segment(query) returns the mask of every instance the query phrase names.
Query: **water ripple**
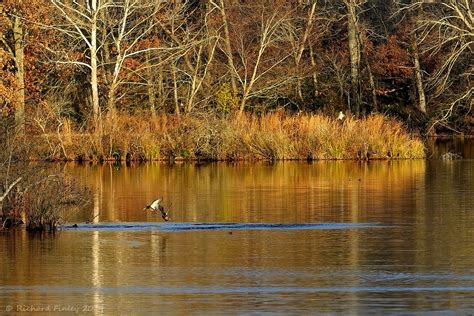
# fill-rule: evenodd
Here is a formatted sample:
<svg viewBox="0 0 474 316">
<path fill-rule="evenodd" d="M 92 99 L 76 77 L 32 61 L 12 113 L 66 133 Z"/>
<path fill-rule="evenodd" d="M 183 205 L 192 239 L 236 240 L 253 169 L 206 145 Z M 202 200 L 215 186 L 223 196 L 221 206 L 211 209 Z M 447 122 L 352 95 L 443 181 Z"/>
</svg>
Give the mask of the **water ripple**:
<svg viewBox="0 0 474 316">
<path fill-rule="evenodd" d="M 10 286 L 0 286 L 0 291 L 5 294 L 24 293 L 30 292 L 41 293 L 49 293 L 64 294 L 68 293 L 83 294 L 96 293 L 98 292 L 106 294 L 119 293 L 125 294 L 136 293 L 146 294 L 147 293 L 179 295 L 186 294 L 226 294 L 275 293 L 374 293 L 396 293 L 419 292 L 455 292 L 470 293 L 474 292 L 474 287 L 470 286 L 444 286 L 408 287 L 402 286 L 354 287 L 281 287 L 277 286 L 273 287 L 234 287 L 212 286 L 188 286 L 184 287 L 148 286 L 96 287 L 87 287 L 75 286 L 71 287 L 65 286 Z"/>
<path fill-rule="evenodd" d="M 375 228 L 380 228 L 380 225 L 371 223 L 318 223 L 296 224 L 255 223 L 207 223 L 185 222 L 174 222 L 172 223 L 111 223 L 89 224 L 79 224 L 76 226 L 67 225 L 62 227 L 63 230 L 112 231 L 142 231 L 155 230 L 176 232 L 183 231 L 210 230 L 323 230 L 346 229 Z"/>
</svg>

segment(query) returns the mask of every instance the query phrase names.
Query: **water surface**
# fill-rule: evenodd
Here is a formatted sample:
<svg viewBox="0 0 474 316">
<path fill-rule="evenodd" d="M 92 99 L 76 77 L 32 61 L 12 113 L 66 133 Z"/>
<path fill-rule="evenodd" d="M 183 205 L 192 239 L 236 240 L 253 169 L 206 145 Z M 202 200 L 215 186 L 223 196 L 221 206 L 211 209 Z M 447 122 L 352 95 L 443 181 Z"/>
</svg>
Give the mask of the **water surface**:
<svg viewBox="0 0 474 316">
<path fill-rule="evenodd" d="M 58 165 L 95 191 L 91 209 L 76 213 L 70 219 L 71 223 L 80 223 L 77 229 L 67 228 L 54 235 L 30 236 L 20 230 L 0 234 L 0 310 L 10 305 L 16 311 L 17 305 L 75 307 L 97 314 L 145 314 L 154 311 L 163 314 L 238 314 L 274 312 L 283 314 L 334 313 L 382 313 L 445 312 L 468 313 L 474 310 L 474 160 L 443 161 L 433 160 L 379 162 L 315 162 L 182 164 L 108 165 Z M 164 223 L 160 216 L 141 210 L 157 196 L 163 196 L 166 206 L 171 207 L 172 222 Z"/>
</svg>

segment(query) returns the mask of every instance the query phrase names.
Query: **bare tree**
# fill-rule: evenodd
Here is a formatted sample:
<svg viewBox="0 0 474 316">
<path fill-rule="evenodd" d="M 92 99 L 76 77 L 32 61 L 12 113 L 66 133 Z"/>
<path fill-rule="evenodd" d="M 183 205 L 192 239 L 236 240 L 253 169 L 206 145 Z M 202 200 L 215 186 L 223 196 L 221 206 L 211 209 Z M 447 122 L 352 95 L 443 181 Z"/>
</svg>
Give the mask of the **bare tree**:
<svg viewBox="0 0 474 316">
<path fill-rule="evenodd" d="M 416 84 L 418 99 L 418 108 L 422 113 L 426 113 L 426 99 L 424 87 L 422 70 L 420 64 L 419 52 L 418 45 L 418 39 L 417 32 L 413 31 L 411 35 L 411 47 L 412 57 L 413 61 L 414 73 Z M 417 18 L 418 21 L 418 15 Z"/>
<path fill-rule="evenodd" d="M 359 37 L 359 17 L 357 12 L 359 5 L 357 0 L 344 0 L 347 12 L 348 38 L 349 51 L 350 55 L 351 75 L 351 90 L 350 109 L 357 115 L 359 115 L 361 103 L 362 102 L 360 86 L 360 74 L 361 52 L 361 47 Z"/>
<path fill-rule="evenodd" d="M 422 71 L 418 59 L 420 54 L 434 58 L 442 54 L 442 62 L 427 79 L 427 87 L 433 101 L 445 102 L 446 106 L 442 110 L 441 118 L 436 123 L 448 119 L 458 106 L 464 105 L 471 109 L 473 89 L 471 82 L 474 75 L 474 67 L 472 61 L 474 49 L 474 17 L 472 13 L 474 9 L 473 1 L 463 0 L 435 1 L 419 1 L 415 0 L 402 6 L 398 13 L 411 12 L 417 12 L 416 28 L 413 32 L 412 43 L 412 48 L 415 60 L 414 65 L 419 96 L 419 107 L 422 112 L 426 112 L 426 104 L 422 79 Z"/>
<path fill-rule="evenodd" d="M 205 56 L 204 53 L 204 43 L 202 43 L 196 47 L 192 50 L 195 55 L 195 69 L 194 73 L 187 74 L 190 83 L 187 101 L 185 107 L 185 112 L 189 114 L 195 105 L 195 99 L 197 94 L 201 88 L 204 80 L 206 77 L 211 64 L 213 59 L 214 54 L 218 41 L 214 39 L 214 44 L 212 48 L 209 53 L 211 55 Z"/>
<path fill-rule="evenodd" d="M 178 115 L 183 111 L 188 113 L 196 106 L 196 97 L 204 86 L 211 91 L 206 81 L 211 67 L 215 49 L 216 39 L 208 33 L 206 24 L 207 14 L 203 17 L 194 11 L 188 12 L 185 3 L 173 3 L 164 7 L 163 11 L 156 20 L 154 33 L 159 34 L 160 49 L 150 52 L 153 56 L 147 66 L 155 68 L 157 91 L 160 96 L 160 102 L 163 106 L 167 101 L 171 104 L 174 112 Z M 173 96 L 170 100 L 166 100 L 168 95 Z M 194 24 L 189 22 L 195 18 Z M 153 82 L 148 80 L 149 84 Z M 210 49 L 206 49 L 209 45 Z"/>
<path fill-rule="evenodd" d="M 418 27 L 422 17 L 422 7 L 421 3 L 417 4 L 418 0 L 413 0 L 408 4 L 404 4 L 403 1 L 398 0 L 397 3 L 402 9 L 396 11 L 393 16 L 401 16 L 402 20 L 413 27 L 409 38 L 409 50 L 413 64 L 413 75 L 414 85 L 416 89 L 417 107 L 422 113 L 426 113 L 426 96 L 423 77 L 423 71 L 421 67 L 419 50 L 418 46 L 419 36 Z"/>
<path fill-rule="evenodd" d="M 109 59 L 104 61 L 104 66 L 113 68 L 112 69 L 107 98 L 107 108 L 110 112 L 115 110 L 115 105 L 117 88 L 122 84 L 127 83 L 127 77 L 121 78 L 127 60 L 133 58 L 137 59 L 143 55 L 161 49 L 152 41 L 146 41 L 156 24 L 154 17 L 160 9 L 160 2 L 155 3 L 141 0 L 123 0 L 117 1 L 105 8 L 106 12 L 105 16 L 107 20 L 103 21 L 107 34 L 105 38 L 104 47 L 112 46 L 112 54 L 109 54 Z"/>
<path fill-rule="evenodd" d="M 110 0 L 71 1 L 69 0 L 49 0 L 60 15 L 62 21 L 58 21 L 58 25 L 48 26 L 58 31 L 75 43 L 85 45 L 89 54 L 87 59 L 84 59 L 82 55 L 71 54 L 67 52 L 67 47 L 55 52 L 58 59 L 54 61 L 59 64 L 70 64 L 87 68 L 90 72 L 90 83 L 92 100 L 93 120 L 93 126 L 98 127 L 100 112 L 98 78 L 98 52 L 99 48 L 98 35 L 98 31 L 100 15 L 100 11 L 113 4 Z"/>
<path fill-rule="evenodd" d="M 224 33 L 223 40 L 224 46 L 223 50 L 227 58 L 227 64 L 229 68 L 230 78 L 233 96 L 237 96 L 238 92 L 237 82 L 235 74 L 236 74 L 236 71 L 234 59 L 234 53 L 231 42 L 231 37 L 229 29 L 230 29 L 230 22 L 228 16 L 228 11 L 224 0 L 218 0 L 218 2 L 214 1 L 215 0 L 210 0 L 210 4 L 216 8 L 217 8 L 220 13 L 222 21 L 222 26 Z"/>
<path fill-rule="evenodd" d="M 309 38 L 313 30 L 313 26 L 316 18 L 318 0 L 312 0 L 308 6 L 307 15 L 302 23 L 303 25 L 299 31 L 297 26 L 296 29 L 293 33 L 295 33 L 293 42 L 294 60 L 296 69 L 299 70 L 303 55 L 304 51 L 308 45 L 311 51 L 312 49 L 311 43 L 309 43 Z M 296 92 L 300 100 L 303 101 L 302 82 L 301 78 L 298 76 L 296 88 Z M 315 67 L 315 61 L 314 56 L 312 50 L 310 53 L 310 61 L 312 66 Z M 316 89 L 316 83 L 315 74 L 313 71 L 313 77 L 314 89 Z M 304 6 L 301 3 L 300 6 Z"/>
<path fill-rule="evenodd" d="M 278 7 L 274 7 L 270 8 L 263 4 L 257 4 L 252 8 L 256 16 L 251 17 L 247 22 L 248 24 L 242 23 L 239 30 L 238 34 L 234 34 L 237 42 L 236 47 L 236 53 L 238 56 L 238 62 L 234 71 L 234 76 L 237 78 L 241 88 L 241 95 L 239 107 L 239 116 L 245 110 L 248 100 L 253 97 L 262 97 L 267 98 L 276 93 L 278 89 L 294 81 L 294 77 L 287 73 L 283 76 L 275 75 L 275 71 L 285 63 L 289 61 L 292 53 L 283 48 L 285 44 L 289 43 L 290 21 L 288 16 Z"/>
</svg>

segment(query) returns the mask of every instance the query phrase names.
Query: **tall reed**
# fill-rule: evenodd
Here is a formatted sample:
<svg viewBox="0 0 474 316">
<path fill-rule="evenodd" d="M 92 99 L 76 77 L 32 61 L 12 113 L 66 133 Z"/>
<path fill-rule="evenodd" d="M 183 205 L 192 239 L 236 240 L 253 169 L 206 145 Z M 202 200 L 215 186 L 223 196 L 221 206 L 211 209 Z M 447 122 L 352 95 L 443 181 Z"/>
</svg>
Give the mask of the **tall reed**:
<svg viewBox="0 0 474 316">
<path fill-rule="evenodd" d="M 49 156 L 54 159 L 113 160 L 141 160 L 192 159 L 227 160 L 262 159 L 271 160 L 294 159 L 401 159 L 424 158 L 425 150 L 422 141 L 411 135 L 400 122 L 382 115 L 373 115 L 360 119 L 349 117 L 342 121 L 326 116 L 314 114 L 291 115 L 280 111 L 262 115 L 243 114 L 239 117 L 223 118 L 214 115 L 188 116 L 160 115 L 154 118 L 144 115 L 115 114 L 114 117 L 106 117 L 101 123 L 102 128 L 99 133 L 89 134 L 72 129 L 69 123 L 54 137 L 49 138 L 50 146 L 37 147 L 36 157 Z M 50 148 L 61 148 L 51 155 Z"/>
</svg>

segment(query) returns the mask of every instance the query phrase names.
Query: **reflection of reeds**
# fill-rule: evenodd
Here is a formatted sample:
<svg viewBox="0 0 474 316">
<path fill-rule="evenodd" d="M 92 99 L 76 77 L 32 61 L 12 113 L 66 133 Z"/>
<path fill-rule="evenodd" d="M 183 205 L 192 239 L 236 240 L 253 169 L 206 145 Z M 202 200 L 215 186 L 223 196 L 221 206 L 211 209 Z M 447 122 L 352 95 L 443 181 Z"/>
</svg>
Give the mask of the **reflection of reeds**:
<svg viewBox="0 0 474 316">
<path fill-rule="evenodd" d="M 98 207 L 101 211 L 101 220 L 116 221 L 160 221 L 161 217 L 140 211 L 148 202 L 157 196 L 163 196 L 167 202 L 173 201 L 173 221 L 207 221 L 252 222 L 265 220 L 262 216 L 271 216 L 273 222 L 319 221 L 321 216 L 329 216 L 330 221 L 349 220 L 353 216 L 364 216 L 363 211 L 368 210 L 376 211 L 390 209 L 399 203 L 400 207 L 394 208 L 404 211 L 406 206 L 414 202 L 407 197 L 422 186 L 426 165 L 425 159 L 413 161 L 390 161 L 361 162 L 349 161 L 285 162 L 270 163 L 258 162 L 213 163 L 202 165 L 196 163 L 170 164 L 156 162 L 130 167 L 124 163 L 115 169 L 106 164 L 86 164 L 80 168 L 72 164 L 67 164 L 67 172 L 73 175 L 80 182 L 94 188 L 101 197 Z M 341 213 L 341 208 L 346 211 Z"/>
<path fill-rule="evenodd" d="M 236 118 L 224 119 L 214 116 L 199 117 L 162 115 L 155 118 L 136 115 L 117 114 L 102 121 L 100 132 L 95 134 L 72 133 L 69 123 L 63 130 L 65 135 L 58 133 L 57 141 L 63 154 L 57 155 L 57 159 L 112 160 L 208 159 L 219 160 L 264 159 L 269 160 L 292 159 L 361 159 L 422 158 L 426 154 L 423 143 L 406 132 L 401 123 L 380 115 L 372 115 L 362 119 L 348 117 L 342 122 L 325 116 L 308 114 L 296 116 L 288 115 L 282 112 L 277 112 L 259 116 L 247 114 Z M 38 156 L 49 156 L 40 152 Z"/>
</svg>

